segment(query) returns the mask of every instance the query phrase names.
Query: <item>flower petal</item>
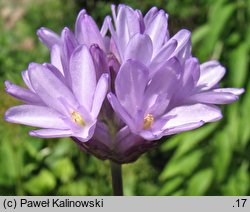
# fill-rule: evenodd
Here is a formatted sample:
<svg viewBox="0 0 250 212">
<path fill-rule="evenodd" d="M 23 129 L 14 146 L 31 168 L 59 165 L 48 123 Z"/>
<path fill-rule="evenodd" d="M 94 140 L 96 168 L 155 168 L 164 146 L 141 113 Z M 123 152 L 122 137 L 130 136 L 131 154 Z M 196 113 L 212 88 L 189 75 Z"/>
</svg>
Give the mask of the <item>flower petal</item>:
<svg viewBox="0 0 250 212">
<path fill-rule="evenodd" d="M 62 35 L 61 35 L 63 43 L 62 45 L 61 56 L 62 63 L 64 74 L 65 80 L 67 83 L 70 88 L 71 86 L 71 78 L 70 74 L 69 69 L 70 58 L 74 50 L 77 46 L 78 45 L 76 40 L 73 34 L 69 29 L 65 27 L 62 32 Z"/>
<path fill-rule="evenodd" d="M 154 18 L 149 24 L 145 26 L 146 30 L 145 29 L 145 34 L 149 35 L 152 41 L 154 50 L 153 55 L 156 55 L 163 44 L 165 39 L 168 34 L 168 15 L 162 10 L 158 12 L 158 13 Z"/>
<path fill-rule="evenodd" d="M 87 45 L 89 47 L 93 44 L 97 44 L 101 47 L 100 48 L 104 50 L 105 48 L 103 41 L 103 38 L 99 30 L 97 25 L 91 16 L 87 15 L 85 10 L 84 10 L 79 13 L 76 23 L 75 34 L 78 42 L 81 44 Z"/>
<path fill-rule="evenodd" d="M 182 85 L 185 89 L 189 90 L 193 89 L 196 85 L 198 80 L 199 80 L 200 75 L 200 71 L 199 60 L 198 62 L 197 58 L 191 58 L 186 60 L 185 65 L 184 72 L 182 76 Z"/>
<path fill-rule="evenodd" d="M 48 63 L 43 63 L 45 64 L 41 64 L 44 66 L 52 72 L 59 80 L 65 84 L 65 82 L 66 84 L 65 79 L 61 72 L 53 65 Z"/>
<path fill-rule="evenodd" d="M 100 78 L 97 84 L 94 96 L 92 109 L 91 112 L 92 116 L 96 118 L 97 117 L 99 113 L 103 102 L 106 96 L 108 88 L 109 75 L 107 74 L 103 74 Z"/>
<path fill-rule="evenodd" d="M 34 130 L 29 132 L 30 137 L 31 136 L 43 138 L 55 138 L 66 137 L 70 137 L 72 135 L 72 131 L 70 130 L 66 130 L 50 129 L 43 129 L 39 130 Z"/>
<path fill-rule="evenodd" d="M 142 130 L 140 133 L 140 137 L 141 135 L 144 139 L 149 140 L 156 140 L 160 139 L 163 135 L 162 134 L 164 131 L 164 127 L 169 119 L 171 118 L 171 116 L 169 117 L 165 116 L 167 117 L 159 118 L 153 123 L 153 124 L 150 129 L 146 130 Z"/>
<path fill-rule="evenodd" d="M 107 34 L 109 26 L 108 27 L 109 23 L 108 25 L 110 17 L 108 16 L 106 16 L 102 25 L 100 32 L 103 38 L 104 36 L 105 38 L 106 33 Z"/>
<path fill-rule="evenodd" d="M 131 38 L 126 48 L 124 55 L 124 61 L 131 59 L 136 60 L 146 65 L 151 61 L 151 59 L 153 51 L 153 45 L 151 40 L 149 36 L 147 35 L 143 35 L 139 33 L 137 33 Z"/>
<path fill-rule="evenodd" d="M 53 108 L 61 112 L 65 112 L 65 109 L 59 99 L 63 97 L 64 98 L 73 105 L 78 105 L 72 93 L 65 84 L 62 83 L 58 77 L 54 74 L 49 69 L 42 65 L 38 64 L 33 64 L 33 66 L 27 71 L 29 71 L 29 75 L 32 86 L 37 94 L 42 99 L 44 103 Z"/>
<path fill-rule="evenodd" d="M 12 82 L 6 81 L 5 80 L 6 91 L 7 93 L 16 98 L 29 104 L 35 104 L 44 105 L 44 104 L 41 100 L 36 94 L 29 90 L 16 85 L 11 83 Z"/>
<path fill-rule="evenodd" d="M 92 58 L 88 49 L 86 45 L 82 45 L 78 47 L 77 47 L 73 53 L 70 60 L 70 74 L 72 82 L 72 89 L 79 103 L 85 107 L 88 111 L 91 111 L 96 84 L 96 76 L 95 69 Z"/>
<path fill-rule="evenodd" d="M 167 129 L 172 128 L 191 123 L 196 123 L 201 121 L 204 122 L 213 122 L 218 120 L 222 118 L 222 115 L 220 109 L 214 106 L 210 106 L 205 104 L 193 104 L 195 105 L 190 105 L 177 107 L 168 112 L 166 115 L 171 115 L 176 117 L 171 119 L 170 119 L 164 127 Z"/>
<path fill-rule="evenodd" d="M 204 125 L 205 122 L 201 121 L 198 122 L 190 123 L 182 125 L 169 129 L 165 130 L 163 134 L 162 132 L 162 136 L 172 135 L 173 134 L 177 134 L 183 132 L 188 131 L 201 127 L 203 125 Z"/>
<path fill-rule="evenodd" d="M 145 29 L 145 25 L 142 12 L 139 10 L 135 10 L 135 12 L 138 18 L 140 29 L 140 33 L 144 33 Z"/>
<path fill-rule="evenodd" d="M 82 142 L 85 142 L 91 139 L 93 136 L 95 130 L 96 124 L 96 119 L 95 121 L 90 124 L 92 125 L 88 125 L 81 128 L 81 131 L 75 132 L 71 135 L 74 137 L 75 137 Z"/>
<path fill-rule="evenodd" d="M 242 88 L 219 88 L 217 89 L 213 89 L 214 93 L 215 92 L 230 93 L 235 95 L 238 96 L 244 93 L 246 91 Z"/>
<path fill-rule="evenodd" d="M 9 122 L 27 125 L 32 126 L 45 128 L 62 129 L 69 129 L 69 127 L 62 119 L 63 115 L 59 113 L 54 110 L 47 107 L 42 106 L 30 105 L 20 105 L 22 106 L 17 106 L 13 107 L 8 110 L 7 111 L 5 115 L 5 120 Z"/>
<path fill-rule="evenodd" d="M 94 138 L 98 140 L 100 142 L 106 146 L 110 148 L 112 148 L 113 144 L 112 140 L 110 135 L 108 126 L 104 123 L 100 121 L 99 120 L 96 124 L 96 130 L 95 128 Z"/>
<path fill-rule="evenodd" d="M 53 45 L 51 49 L 50 56 L 51 56 L 50 61 L 51 59 L 51 64 L 57 68 L 62 74 L 64 74 L 62 65 L 61 54 L 61 47 L 57 45 Z"/>
<path fill-rule="evenodd" d="M 178 73 L 180 64 L 176 58 L 172 58 L 159 70 L 154 74 L 151 80 L 146 89 L 144 97 L 143 107 L 147 108 L 147 113 L 153 114 L 155 116 L 161 115 L 166 109 L 172 95 L 175 91 L 178 84 L 178 79 L 179 75 Z"/>
<path fill-rule="evenodd" d="M 105 73 L 109 73 L 109 69 L 108 64 L 107 57 L 104 51 L 100 49 L 101 48 L 97 45 L 91 45 L 90 50 L 95 67 L 96 75 L 96 79 L 98 80 L 104 72 Z"/>
<path fill-rule="evenodd" d="M 28 70 L 25 70 L 21 72 L 22 78 L 27 87 L 32 91 L 35 92 L 31 84 L 28 72 Z"/>
<path fill-rule="evenodd" d="M 154 69 L 158 69 L 154 67 L 165 61 L 169 59 L 172 53 L 173 53 L 177 46 L 177 41 L 175 40 L 171 40 L 165 44 L 164 45 L 161 49 L 156 55 L 153 59 L 150 65 L 150 68 Z"/>
<path fill-rule="evenodd" d="M 190 99 L 196 102 L 212 104 L 229 104 L 234 102 L 238 100 L 238 96 L 235 95 L 231 93 L 217 92 L 212 91 L 208 91 L 208 92 L 199 93 L 194 95 L 190 97 Z"/>
<path fill-rule="evenodd" d="M 132 129 L 134 128 L 134 124 L 131 117 L 130 116 L 124 109 L 120 103 L 119 102 L 117 98 L 114 94 L 110 93 L 107 96 L 108 99 L 114 111 L 115 111 L 119 118 L 121 118 L 124 122 L 125 123 Z"/>
<path fill-rule="evenodd" d="M 55 46 L 55 44 L 60 46 L 61 44 L 61 40 L 59 36 L 54 32 L 49 29 L 43 27 L 41 28 L 37 31 L 37 34 L 41 42 L 45 45 L 50 49 L 51 49 L 54 44 Z"/>
<path fill-rule="evenodd" d="M 110 50 L 116 57 L 119 61 L 123 61 L 124 56 L 124 52 L 121 47 L 121 44 L 120 39 L 118 39 L 117 33 L 115 31 L 111 22 L 111 20 L 109 20 L 109 30 L 111 34 L 110 43 Z"/>
<path fill-rule="evenodd" d="M 125 8 L 126 19 L 126 23 L 128 28 L 127 27 L 129 34 L 130 38 L 135 35 L 135 34 L 140 32 L 140 28 L 139 17 L 138 18 L 137 14 L 131 7 L 127 6 Z"/>
<path fill-rule="evenodd" d="M 210 62 L 206 62 L 200 65 L 200 71 L 201 69 L 200 75 L 199 82 L 198 80 L 197 86 L 200 87 L 201 90 L 208 90 L 215 86 L 223 77 L 225 73 L 226 72 L 224 67 L 220 65 L 218 61 L 208 61 Z"/>
<path fill-rule="evenodd" d="M 119 39 L 120 40 L 115 39 L 115 42 L 119 51 L 120 54 L 122 53 L 124 53 L 126 47 L 131 37 L 137 33 L 141 32 L 140 31 L 140 28 L 139 19 L 133 9 L 127 6 L 123 5 L 119 5 L 118 10 L 117 16 L 115 20 L 116 28 L 116 34 Z M 113 10 L 113 14 L 116 16 L 114 13 L 115 13 L 114 8 Z M 111 32 L 113 37 L 114 33 Z M 121 56 L 122 59 L 122 56 L 120 55 Z"/>
<path fill-rule="evenodd" d="M 185 60 L 191 56 L 191 32 L 185 29 L 181 29 L 183 30 L 178 31 L 168 42 L 172 40 L 176 40 L 178 44 L 175 50 L 172 55 L 172 57 L 177 56 L 182 64 L 186 61 Z"/>
<path fill-rule="evenodd" d="M 144 17 L 144 21 L 146 26 L 147 26 L 153 21 L 155 17 L 158 13 L 158 8 L 156 7 L 152 7 L 146 14 Z"/>
<path fill-rule="evenodd" d="M 123 64 L 118 73 L 115 82 L 115 89 L 116 95 L 119 101 L 126 111 L 129 113 L 131 117 L 135 117 L 136 114 L 138 110 L 141 110 L 145 89 L 147 85 L 149 78 L 149 72 L 147 68 L 142 64 L 137 62 L 137 61 L 128 60 L 127 62 Z"/>
</svg>

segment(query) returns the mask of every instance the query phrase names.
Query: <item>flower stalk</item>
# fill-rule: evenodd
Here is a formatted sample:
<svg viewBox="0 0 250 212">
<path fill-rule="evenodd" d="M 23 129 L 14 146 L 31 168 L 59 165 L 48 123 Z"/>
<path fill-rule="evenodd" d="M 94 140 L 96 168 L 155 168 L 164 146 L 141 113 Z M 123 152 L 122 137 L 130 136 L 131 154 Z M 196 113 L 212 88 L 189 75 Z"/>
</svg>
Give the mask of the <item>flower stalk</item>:
<svg viewBox="0 0 250 212">
<path fill-rule="evenodd" d="M 123 190 L 122 173 L 122 169 L 121 164 L 116 163 L 112 161 L 110 161 L 111 173 L 112 177 L 112 181 L 113 195 L 116 196 L 123 196 Z"/>
</svg>

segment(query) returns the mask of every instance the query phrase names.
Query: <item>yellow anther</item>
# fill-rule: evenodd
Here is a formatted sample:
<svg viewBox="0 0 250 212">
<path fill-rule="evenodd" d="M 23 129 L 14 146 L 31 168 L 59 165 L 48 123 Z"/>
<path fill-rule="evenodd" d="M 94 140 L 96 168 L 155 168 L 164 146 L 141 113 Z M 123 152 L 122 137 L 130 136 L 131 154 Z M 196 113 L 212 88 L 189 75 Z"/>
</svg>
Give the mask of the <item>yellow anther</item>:
<svg viewBox="0 0 250 212">
<path fill-rule="evenodd" d="M 152 114 L 148 114 L 144 117 L 143 128 L 144 129 L 146 130 L 150 128 L 154 121 L 154 118 Z"/>
<path fill-rule="evenodd" d="M 79 113 L 74 111 L 74 112 L 71 113 L 72 117 L 72 120 L 77 124 L 83 126 L 85 126 L 85 123 L 82 117 Z"/>
</svg>

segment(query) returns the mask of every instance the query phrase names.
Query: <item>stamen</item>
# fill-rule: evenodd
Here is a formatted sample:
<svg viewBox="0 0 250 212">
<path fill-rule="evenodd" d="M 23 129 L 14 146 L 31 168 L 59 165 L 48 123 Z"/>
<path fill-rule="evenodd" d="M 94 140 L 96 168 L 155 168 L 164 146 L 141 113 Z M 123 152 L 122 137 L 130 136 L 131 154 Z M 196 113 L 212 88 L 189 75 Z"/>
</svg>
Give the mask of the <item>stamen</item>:
<svg viewBox="0 0 250 212">
<path fill-rule="evenodd" d="M 154 122 L 154 118 L 152 114 L 147 114 L 144 118 L 143 129 L 147 130 L 148 129 L 149 129 Z"/>
<path fill-rule="evenodd" d="M 77 124 L 83 126 L 87 125 L 86 124 L 84 121 L 82 117 L 78 112 L 74 111 L 70 114 L 72 115 L 72 120 Z"/>
</svg>

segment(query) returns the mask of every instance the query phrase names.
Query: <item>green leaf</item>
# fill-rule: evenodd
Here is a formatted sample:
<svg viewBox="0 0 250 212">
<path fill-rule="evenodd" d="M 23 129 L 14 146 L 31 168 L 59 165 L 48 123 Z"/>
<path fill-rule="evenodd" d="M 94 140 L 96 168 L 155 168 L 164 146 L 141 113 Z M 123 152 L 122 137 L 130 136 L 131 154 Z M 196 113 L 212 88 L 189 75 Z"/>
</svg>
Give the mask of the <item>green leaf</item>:
<svg viewBox="0 0 250 212">
<path fill-rule="evenodd" d="M 243 162 L 240 167 L 236 172 L 232 174 L 228 181 L 228 183 L 224 186 L 223 191 L 223 195 L 231 196 L 232 195 L 239 196 L 243 196 L 248 195 L 248 191 L 250 187 L 250 177 L 248 169 L 249 165 L 249 162 Z"/>
<path fill-rule="evenodd" d="M 40 157 L 40 154 L 39 153 L 42 148 L 42 146 L 44 143 L 44 141 L 40 140 L 35 137 L 30 137 L 30 136 L 28 137 L 27 135 L 27 141 L 24 142 L 24 145 L 25 149 L 29 155 L 33 158 L 40 160 L 41 160 L 45 157 Z"/>
<path fill-rule="evenodd" d="M 242 148 L 245 149 L 246 145 L 249 143 L 250 139 L 250 132 L 249 128 L 250 124 L 250 118 L 249 120 L 250 114 L 250 109 L 249 111 L 250 105 L 250 83 L 249 81 L 247 88 L 245 94 L 242 96 L 244 97 L 243 100 L 241 107 L 242 116 L 241 117 L 240 127 L 241 131 L 240 135 L 240 139 L 239 139 L 241 143 Z"/>
<path fill-rule="evenodd" d="M 209 188 L 210 184 L 211 185 L 213 178 L 213 171 L 211 168 L 207 168 L 200 171 L 193 176 L 192 177 L 189 181 L 188 184 L 187 193 L 185 194 L 190 195 L 196 196 L 205 195 L 205 194 Z"/>
<path fill-rule="evenodd" d="M 203 155 L 204 154 L 202 150 L 196 150 L 182 157 L 175 160 L 171 160 L 168 164 L 167 163 L 160 177 L 160 180 L 164 180 L 168 179 L 177 175 L 187 176 L 191 174 L 194 170 L 200 163 Z"/>
<path fill-rule="evenodd" d="M 184 196 L 185 190 L 183 189 L 181 189 L 177 191 L 172 194 L 172 196 Z"/>
<path fill-rule="evenodd" d="M 240 87 L 244 86 L 244 83 L 247 78 L 247 74 L 249 70 L 249 52 L 250 46 L 248 42 L 242 42 L 233 50 L 232 50 L 229 56 L 229 72 L 232 86 L 235 87 Z"/>
<path fill-rule="evenodd" d="M 213 164 L 215 172 L 216 177 L 215 175 L 217 181 L 220 182 L 224 179 L 227 173 L 232 157 L 232 150 L 230 140 L 228 134 L 226 133 L 229 133 L 225 130 L 219 133 L 218 133 L 214 139 L 214 143 L 213 144 L 214 148 L 213 152 L 214 152 L 213 160 Z"/>
<path fill-rule="evenodd" d="M 206 25 L 203 25 L 195 29 L 192 33 L 192 44 L 194 48 L 195 48 L 197 44 L 207 36 L 207 32 L 208 33 L 210 29 L 208 24 L 204 24 Z"/>
<path fill-rule="evenodd" d="M 56 184 L 56 180 L 52 173 L 48 170 L 46 169 L 42 169 L 37 176 L 32 177 L 30 180 L 25 183 L 24 184 L 24 189 L 28 192 L 33 195 L 40 195 L 47 194 L 53 190 L 55 188 Z"/>
<path fill-rule="evenodd" d="M 176 151 L 174 155 L 174 158 L 176 158 L 180 157 L 185 154 L 189 151 L 193 149 L 202 141 L 212 132 L 213 132 L 218 125 L 217 123 L 213 123 L 198 129 L 190 131 L 185 134 L 187 136 L 183 137 L 183 139 L 179 144 L 179 146 Z"/>
<path fill-rule="evenodd" d="M 200 55 L 202 60 L 208 59 L 206 58 L 211 55 L 216 44 L 218 42 L 223 31 L 225 26 L 229 20 L 236 8 L 235 4 L 229 4 L 225 5 L 218 1 L 218 4 L 213 5 L 215 6 L 211 9 L 209 16 L 209 23 L 208 21 L 210 31 L 208 32 L 203 44 Z"/>
<path fill-rule="evenodd" d="M 0 169 L 1 167 L 0 174 L 0 184 L 5 185 L 5 186 L 10 185 L 15 182 L 15 180 L 17 176 L 17 172 L 15 160 L 15 154 L 11 145 L 11 143 L 6 140 L 2 140 L 0 143 L 1 147 L 0 148 Z"/>
<path fill-rule="evenodd" d="M 179 186 L 184 182 L 184 178 L 182 177 L 175 177 L 175 178 L 168 180 L 167 180 L 161 188 L 158 194 L 156 195 L 170 195 L 177 190 Z"/>
<path fill-rule="evenodd" d="M 239 148 L 239 140 L 240 128 L 240 124 L 241 118 L 240 120 L 239 106 L 239 102 L 235 102 L 237 103 L 234 103 L 228 107 L 227 116 L 228 114 L 228 123 L 225 129 L 226 132 L 224 133 L 228 134 L 229 138 L 230 138 L 230 142 L 233 148 Z"/>
<path fill-rule="evenodd" d="M 59 188 L 58 192 L 58 195 L 65 195 L 69 196 L 67 195 L 74 196 L 83 196 L 87 195 L 87 185 L 85 181 L 78 181 L 74 182 L 74 181 L 66 184 L 64 184 Z"/>
<path fill-rule="evenodd" d="M 53 174 L 64 183 L 70 181 L 76 174 L 75 168 L 71 160 L 67 158 L 63 158 L 63 159 L 56 160 L 50 167 Z"/>
<path fill-rule="evenodd" d="M 164 138 L 165 141 L 162 143 L 160 147 L 163 152 L 166 152 L 173 149 L 177 147 L 178 145 L 185 137 L 184 132 L 183 134 L 179 134 L 171 137 Z"/>
</svg>

